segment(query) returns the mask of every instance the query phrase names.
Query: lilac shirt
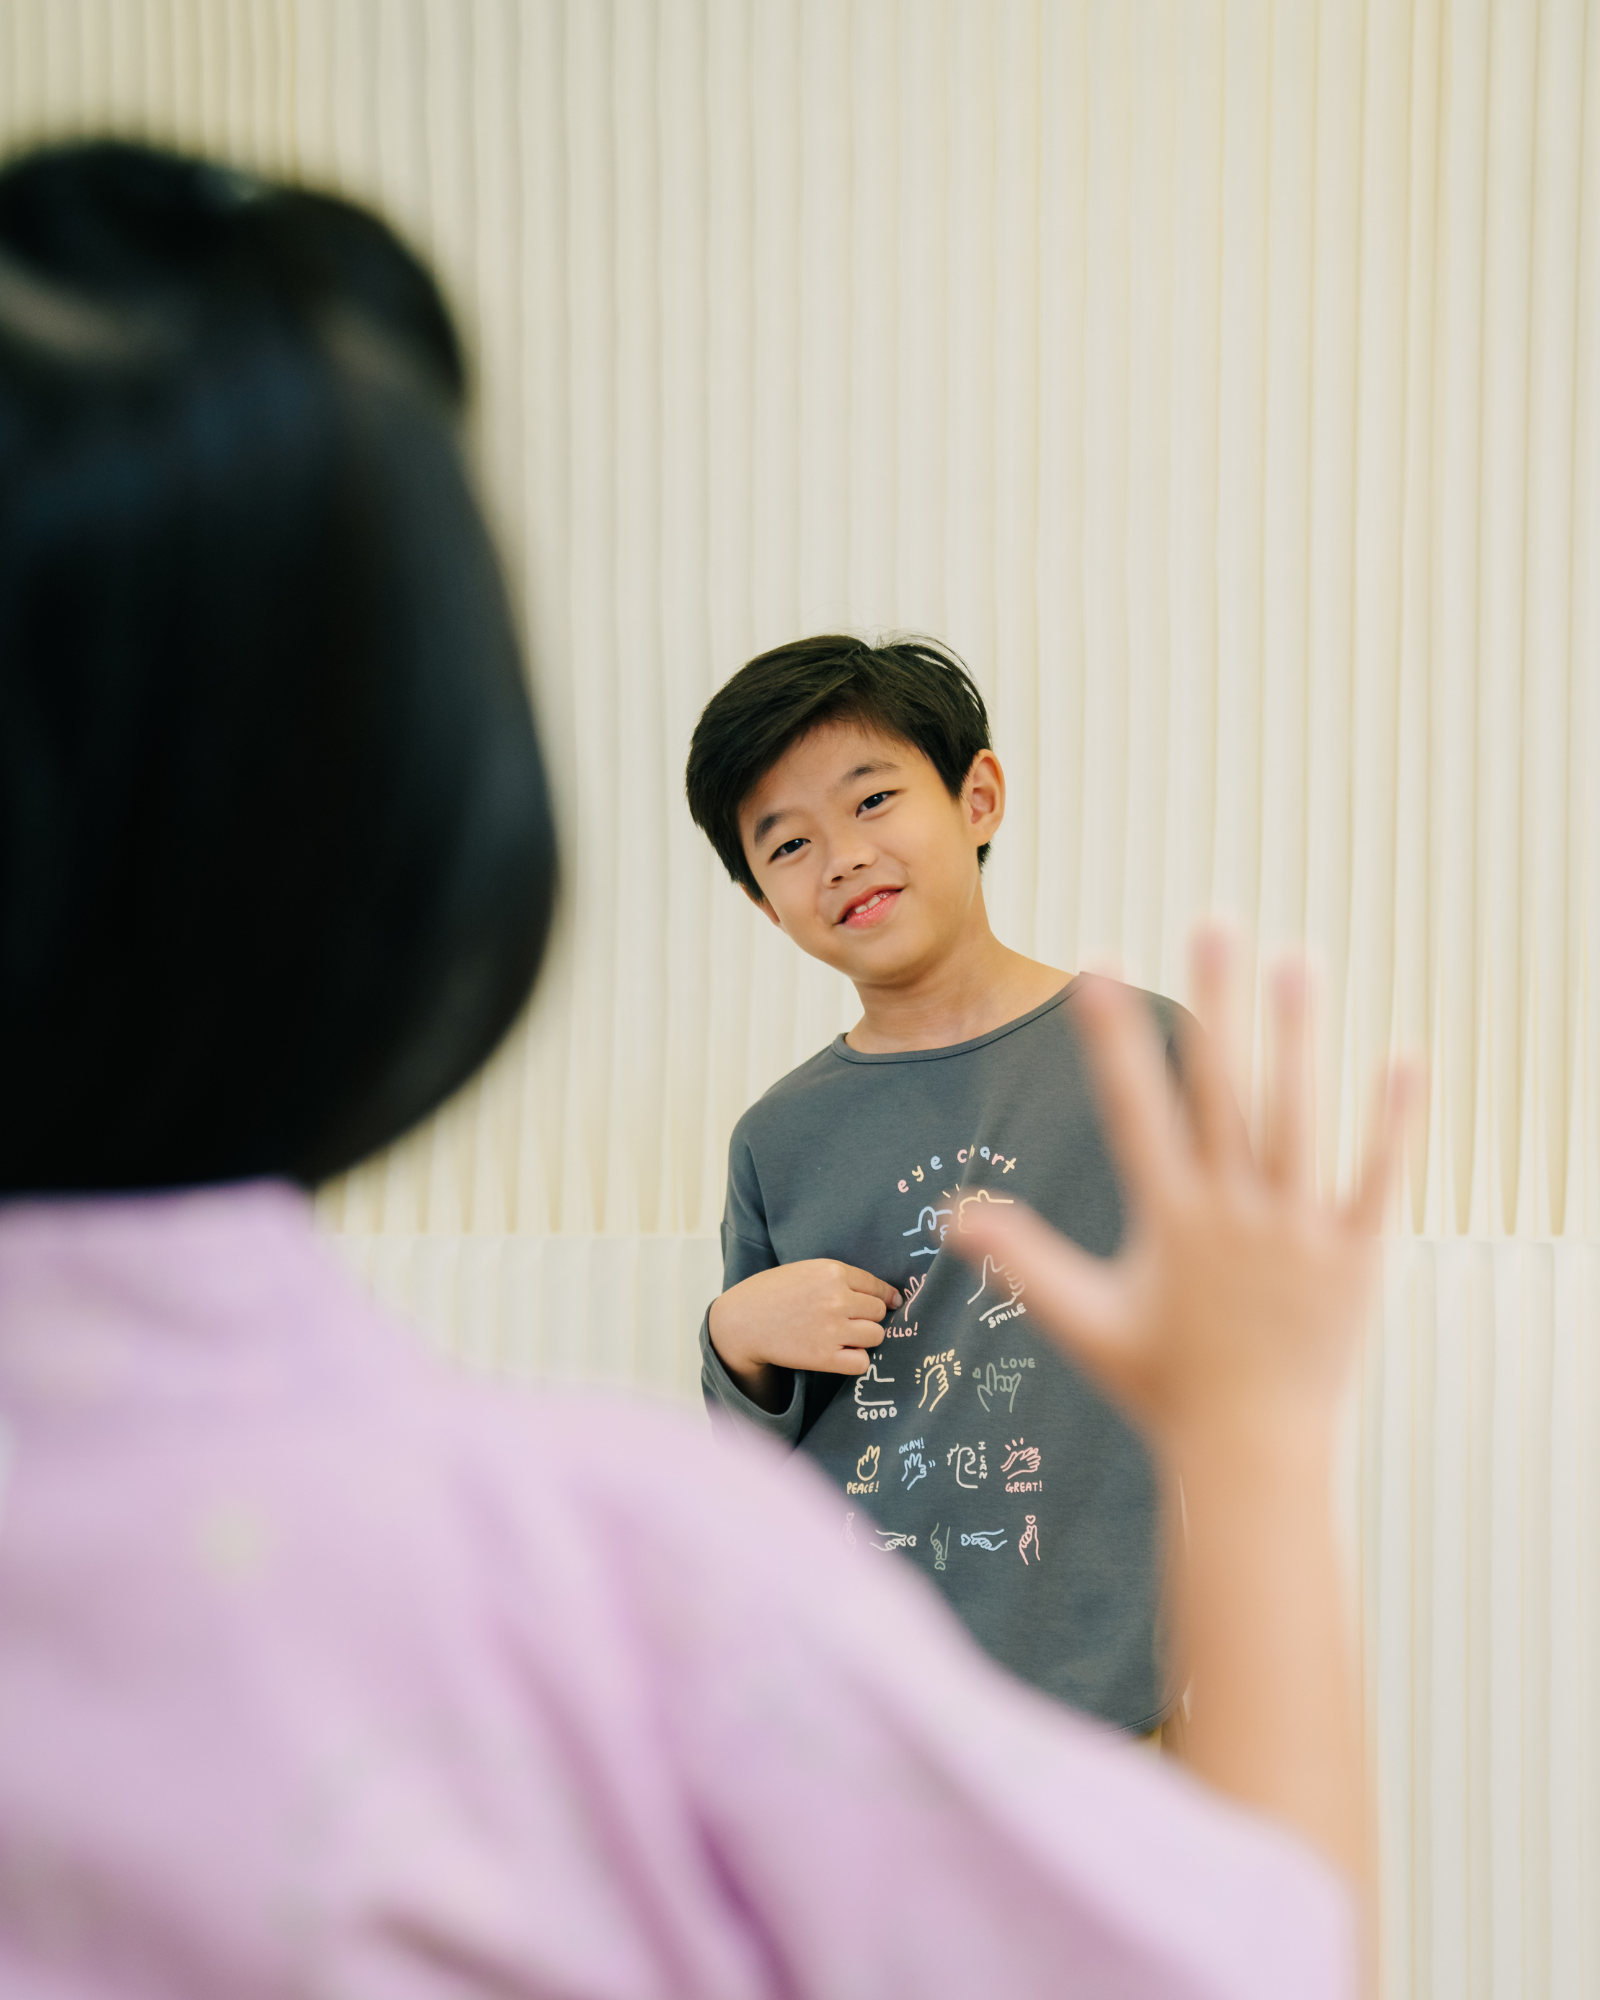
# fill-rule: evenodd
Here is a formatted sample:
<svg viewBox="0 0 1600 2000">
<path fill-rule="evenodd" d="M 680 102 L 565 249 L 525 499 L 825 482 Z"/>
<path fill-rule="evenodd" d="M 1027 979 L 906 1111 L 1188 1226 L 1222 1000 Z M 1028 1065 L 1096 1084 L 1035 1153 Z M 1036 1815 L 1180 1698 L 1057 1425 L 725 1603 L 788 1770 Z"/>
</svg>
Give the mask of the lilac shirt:
<svg viewBox="0 0 1600 2000">
<path fill-rule="evenodd" d="M 907 1566 L 845 1550 L 827 1489 L 806 1463 L 706 1445 L 694 1423 L 617 1401 L 513 1394 L 456 1379 L 383 1321 L 314 1242 L 304 1199 L 274 1184 L 179 1195 L 0 1208 L 0 1412 L 8 1461 L 0 1529 L 0 1995 L 181 2000 L 464 2000 L 468 1994 L 606 2000 L 1092 1995 L 1320 2000 L 1353 1991 L 1350 1905 L 1338 1881 L 1299 1844 L 1002 1676 Z"/>
</svg>

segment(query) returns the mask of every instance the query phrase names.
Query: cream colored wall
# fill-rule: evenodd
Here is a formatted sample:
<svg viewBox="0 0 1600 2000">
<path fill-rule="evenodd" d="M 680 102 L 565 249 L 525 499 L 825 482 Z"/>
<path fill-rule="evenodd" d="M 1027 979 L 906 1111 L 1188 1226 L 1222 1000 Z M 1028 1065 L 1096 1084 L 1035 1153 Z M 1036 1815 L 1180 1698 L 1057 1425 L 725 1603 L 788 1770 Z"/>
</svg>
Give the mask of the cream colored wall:
<svg viewBox="0 0 1600 2000">
<path fill-rule="evenodd" d="M 1350 1483 L 1382 1773 L 1392 1994 L 1585 1997 L 1600 1989 L 1600 1488 L 1600 805 L 1600 9 L 1578 0 L 283 0 L 0 0 L 0 140 L 107 125 L 170 136 L 379 200 L 440 264 L 480 355 L 478 455 L 526 622 L 565 828 L 568 884 L 560 936 L 534 1012 L 486 1077 L 424 1131 L 324 1196 L 324 1220 L 375 1283 L 458 1351 L 500 1371 L 594 1377 L 693 1394 L 692 1322 L 713 1286 L 725 1134 L 747 1099 L 850 1019 L 850 994 L 757 921 L 718 872 L 680 804 L 687 732 L 709 691 L 754 649 L 826 626 L 932 630 L 965 652 L 991 701 L 1014 802 L 990 875 L 1002 935 L 1067 967 L 1115 951 L 1140 982 L 1179 991 L 1185 922 L 1218 902 L 1270 940 L 1307 938 L 1326 963 L 1326 1170 L 1347 1165 L 1360 1139 L 1365 1077 L 1397 1040 L 1430 1049 L 1433 1087 L 1364 1396 Z"/>
</svg>

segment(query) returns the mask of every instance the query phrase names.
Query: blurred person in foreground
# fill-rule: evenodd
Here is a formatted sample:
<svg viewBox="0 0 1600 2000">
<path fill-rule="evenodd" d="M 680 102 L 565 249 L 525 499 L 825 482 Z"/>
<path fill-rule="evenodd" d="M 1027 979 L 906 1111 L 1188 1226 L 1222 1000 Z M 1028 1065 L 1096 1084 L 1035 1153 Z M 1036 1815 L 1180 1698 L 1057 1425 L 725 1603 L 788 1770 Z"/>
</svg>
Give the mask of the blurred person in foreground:
<svg viewBox="0 0 1600 2000">
<path fill-rule="evenodd" d="M 1169 1489 L 1183 1476 L 1190 1550 L 1186 1635 L 1197 1689 L 1187 1776 L 1061 1710 L 992 1667 L 909 1565 L 850 1565 L 820 1476 L 757 1445 L 719 1454 L 689 1420 L 616 1401 L 498 1391 L 453 1377 L 365 1299 L 313 1239 L 308 1189 L 403 1132 L 483 1063 L 536 975 L 551 905 L 555 853 L 544 779 L 501 581 L 458 455 L 462 357 L 432 280 L 377 221 L 348 205 L 127 146 L 96 145 L 25 157 L 0 174 L 0 1192 L 0 1993 L 60 1996 L 615 1996 L 1340 1996 L 1355 1985 L 1364 1795 L 1326 1490 L 1334 1401 L 1356 1340 L 1393 1139 L 1389 1121 L 1352 1208 L 1320 1205 L 1306 1182 L 1299 988 L 1281 987 L 1278 1107 L 1264 1162 L 1250 1156 L 1209 1046 L 1189 1048 L 1190 1128 L 1176 1127 L 1147 1025 L 1112 982 L 1089 982 L 1082 1013 L 1132 1211 L 1123 1253 L 1101 1264 L 1013 1210 L 973 1241 L 1022 1268 L 1063 1338 L 1147 1431 Z M 1201 1005 L 1226 998 L 1226 953 L 1202 951 Z"/>
</svg>

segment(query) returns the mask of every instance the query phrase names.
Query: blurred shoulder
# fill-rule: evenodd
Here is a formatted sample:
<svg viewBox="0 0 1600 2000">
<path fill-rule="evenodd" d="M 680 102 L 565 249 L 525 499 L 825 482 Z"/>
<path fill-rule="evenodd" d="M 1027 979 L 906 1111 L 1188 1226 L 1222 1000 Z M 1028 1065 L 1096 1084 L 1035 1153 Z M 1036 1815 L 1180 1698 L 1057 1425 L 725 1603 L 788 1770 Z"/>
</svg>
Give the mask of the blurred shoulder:
<svg viewBox="0 0 1600 2000">
<path fill-rule="evenodd" d="M 653 1544 L 728 1556 L 760 1544 L 773 1533 L 813 1540 L 820 1532 L 819 1505 L 831 1490 L 790 1452 L 739 1426 L 728 1436 L 709 1433 L 700 1413 L 626 1394 L 549 1388 L 520 1388 L 455 1379 L 451 1388 L 453 1446 L 512 1508 L 581 1520 L 585 1538 L 637 1547 Z"/>
</svg>

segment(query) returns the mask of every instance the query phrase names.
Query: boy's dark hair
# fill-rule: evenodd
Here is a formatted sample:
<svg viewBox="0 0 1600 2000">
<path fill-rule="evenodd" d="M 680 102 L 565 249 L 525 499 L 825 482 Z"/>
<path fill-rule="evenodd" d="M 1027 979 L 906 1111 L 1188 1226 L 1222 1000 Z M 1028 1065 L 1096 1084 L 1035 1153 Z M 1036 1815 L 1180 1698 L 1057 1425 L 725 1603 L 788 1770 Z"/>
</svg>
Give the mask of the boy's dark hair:
<svg viewBox="0 0 1600 2000">
<path fill-rule="evenodd" d="M 279 1173 L 315 1183 L 401 1133 L 478 1068 L 516 1014 L 538 968 L 551 909 L 555 845 L 544 777 L 503 584 L 457 448 L 465 372 L 451 319 L 429 274 L 380 221 L 350 204 L 127 143 L 90 143 L 33 153 L 0 170 L 0 1193 L 150 1188 Z"/>
<path fill-rule="evenodd" d="M 759 655 L 734 674 L 708 703 L 694 731 L 685 777 L 690 815 L 707 836 L 734 881 L 759 901 L 762 896 L 745 854 L 739 826 L 739 811 L 761 780 L 795 743 L 821 724 L 845 721 L 913 746 L 929 758 L 952 797 L 959 797 L 975 756 L 991 745 L 985 704 L 965 665 L 953 651 L 928 638 L 906 638 L 875 645 L 848 635 L 829 634 L 799 640 Z M 987 844 L 977 851 L 980 867 L 988 854 Z"/>
</svg>

